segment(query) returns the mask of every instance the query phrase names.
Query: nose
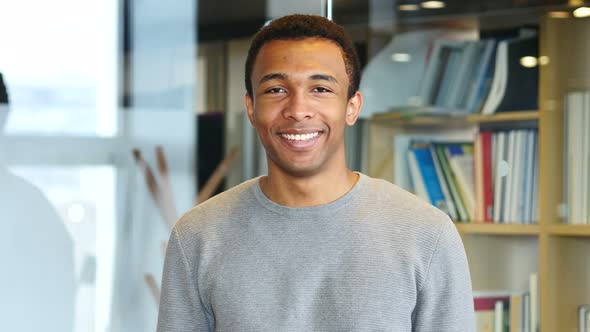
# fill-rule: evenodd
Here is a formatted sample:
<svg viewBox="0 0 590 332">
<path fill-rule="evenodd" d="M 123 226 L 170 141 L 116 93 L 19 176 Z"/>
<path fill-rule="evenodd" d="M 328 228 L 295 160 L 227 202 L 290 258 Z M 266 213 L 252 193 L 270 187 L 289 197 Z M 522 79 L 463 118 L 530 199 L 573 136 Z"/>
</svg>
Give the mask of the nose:
<svg viewBox="0 0 590 332">
<path fill-rule="evenodd" d="M 283 113 L 283 117 L 297 121 L 301 121 L 313 118 L 315 112 L 312 106 L 307 99 L 304 93 L 297 92 L 292 94 L 284 108 Z"/>
</svg>

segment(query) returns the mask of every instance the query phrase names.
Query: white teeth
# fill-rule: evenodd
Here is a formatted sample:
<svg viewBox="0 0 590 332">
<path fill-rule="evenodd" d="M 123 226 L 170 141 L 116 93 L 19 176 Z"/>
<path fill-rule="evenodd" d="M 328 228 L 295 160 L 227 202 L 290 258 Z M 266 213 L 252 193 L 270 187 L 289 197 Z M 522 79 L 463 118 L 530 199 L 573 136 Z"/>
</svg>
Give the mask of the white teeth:
<svg viewBox="0 0 590 332">
<path fill-rule="evenodd" d="M 313 138 L 319 135 L 319 132 L 313 132 L 315 133 L 301 134 L 282 134 L 283 137 L 290 140 L 295 140 L 299 141 L 304 140 L 308 140 Z"/>
</svg>

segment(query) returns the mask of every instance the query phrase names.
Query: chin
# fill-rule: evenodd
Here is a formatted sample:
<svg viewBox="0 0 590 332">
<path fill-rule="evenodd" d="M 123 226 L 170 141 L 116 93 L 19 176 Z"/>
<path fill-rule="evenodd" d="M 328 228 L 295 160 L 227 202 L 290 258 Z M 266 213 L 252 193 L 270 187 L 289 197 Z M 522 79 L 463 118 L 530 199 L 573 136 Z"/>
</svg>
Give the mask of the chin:
<svg viewBox="0 0 590 332">
<path fill-rule="evenodd" d="M 281 172 L 293 177 L 301 178 L 313 176 L 317 174 L 321 171 L 321 167 L 315 163 L 311 164 L 301 165 L 296 165 L 285 162 L 273 162 L 276 168 L 280 169 Z"/>
</svg>

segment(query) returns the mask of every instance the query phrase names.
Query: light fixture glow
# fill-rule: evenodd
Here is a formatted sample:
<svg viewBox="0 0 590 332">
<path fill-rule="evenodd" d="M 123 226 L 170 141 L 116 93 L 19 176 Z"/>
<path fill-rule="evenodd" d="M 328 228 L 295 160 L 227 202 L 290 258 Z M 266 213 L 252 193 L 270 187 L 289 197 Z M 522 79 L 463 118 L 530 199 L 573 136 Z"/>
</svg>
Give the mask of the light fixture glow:
<svg viewBox="0 0 590 332">
<path fill-rule="evenodd" d="M 415 4 L 401 4 L 403 5 L 399 5 L 398 8 L 401 11 L 415 11 L 419 10 L 419 6 Z"/>
<path fill-rule="evenodd" d="M 569 12 L 563 11 L 552 11 L 554 12 L 549 12 L 549 17 L 554 18 L 567 18 L 570 16 Z"/>
<path fill-rule="evenodd" d="M 396 62 L 408 62 L 412 59 L 411 58 L 410 54 L 404 53 L 395 53 L 393 54 L 392 55 L 392 60 Z"/>
<path fill-rule="evenodd" d="M 537 66 L 538 62 L 537 58 L 532 56 L 525 56 L 520 59 L 520 63 L 523 67 L 530 68 Z"/>
<path fill-rule="evenodd" d="M 573 15 L 574 17 L 579 18 L 590 17 L 590 8 L 588 7 L 581 7 L 574 10 Z"/>
<path fill-rule="evenodd" d="M 539 59 L 539 65 L 544 65 L 542 66 L 549 64 L 549 57 L 547 56 L 540 56 Z"/>
<path fill-rule="evenodd" d="M 428 9 L 440 9 L 445 7 L 446 6 L 445 2 L 441 1 L 425 1 L 421 3 L 421 5 L 422 7 Z"/>
</svg>

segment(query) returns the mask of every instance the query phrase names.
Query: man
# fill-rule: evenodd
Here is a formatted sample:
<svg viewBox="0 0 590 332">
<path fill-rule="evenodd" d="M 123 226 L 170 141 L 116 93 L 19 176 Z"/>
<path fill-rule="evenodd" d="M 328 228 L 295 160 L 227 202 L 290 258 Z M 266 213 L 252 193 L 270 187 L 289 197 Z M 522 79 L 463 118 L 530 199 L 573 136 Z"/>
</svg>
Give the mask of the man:
<svg viewBox="0 0 590 332">
<path fill-rule="evenodd" d="M 344 127 L 355 123 L 362 106 L 362 95 L 358 90 L 360 79 L 359 63 L 351 42 L 341 27 L 319 16 L 293 15 L 277 19 L 257 33 L 252 43 L 246 64 L 246 111 L 266 150 L 269 175 L 245 182 L 194 208 L 183 216 L 172 231 L 165 262 L 158 331 L 475 331 L 470 277 L 463 247 L 454 225 L 444 213 L 390 183 L 350 171 L 345 162 Z"/>
</svg>

